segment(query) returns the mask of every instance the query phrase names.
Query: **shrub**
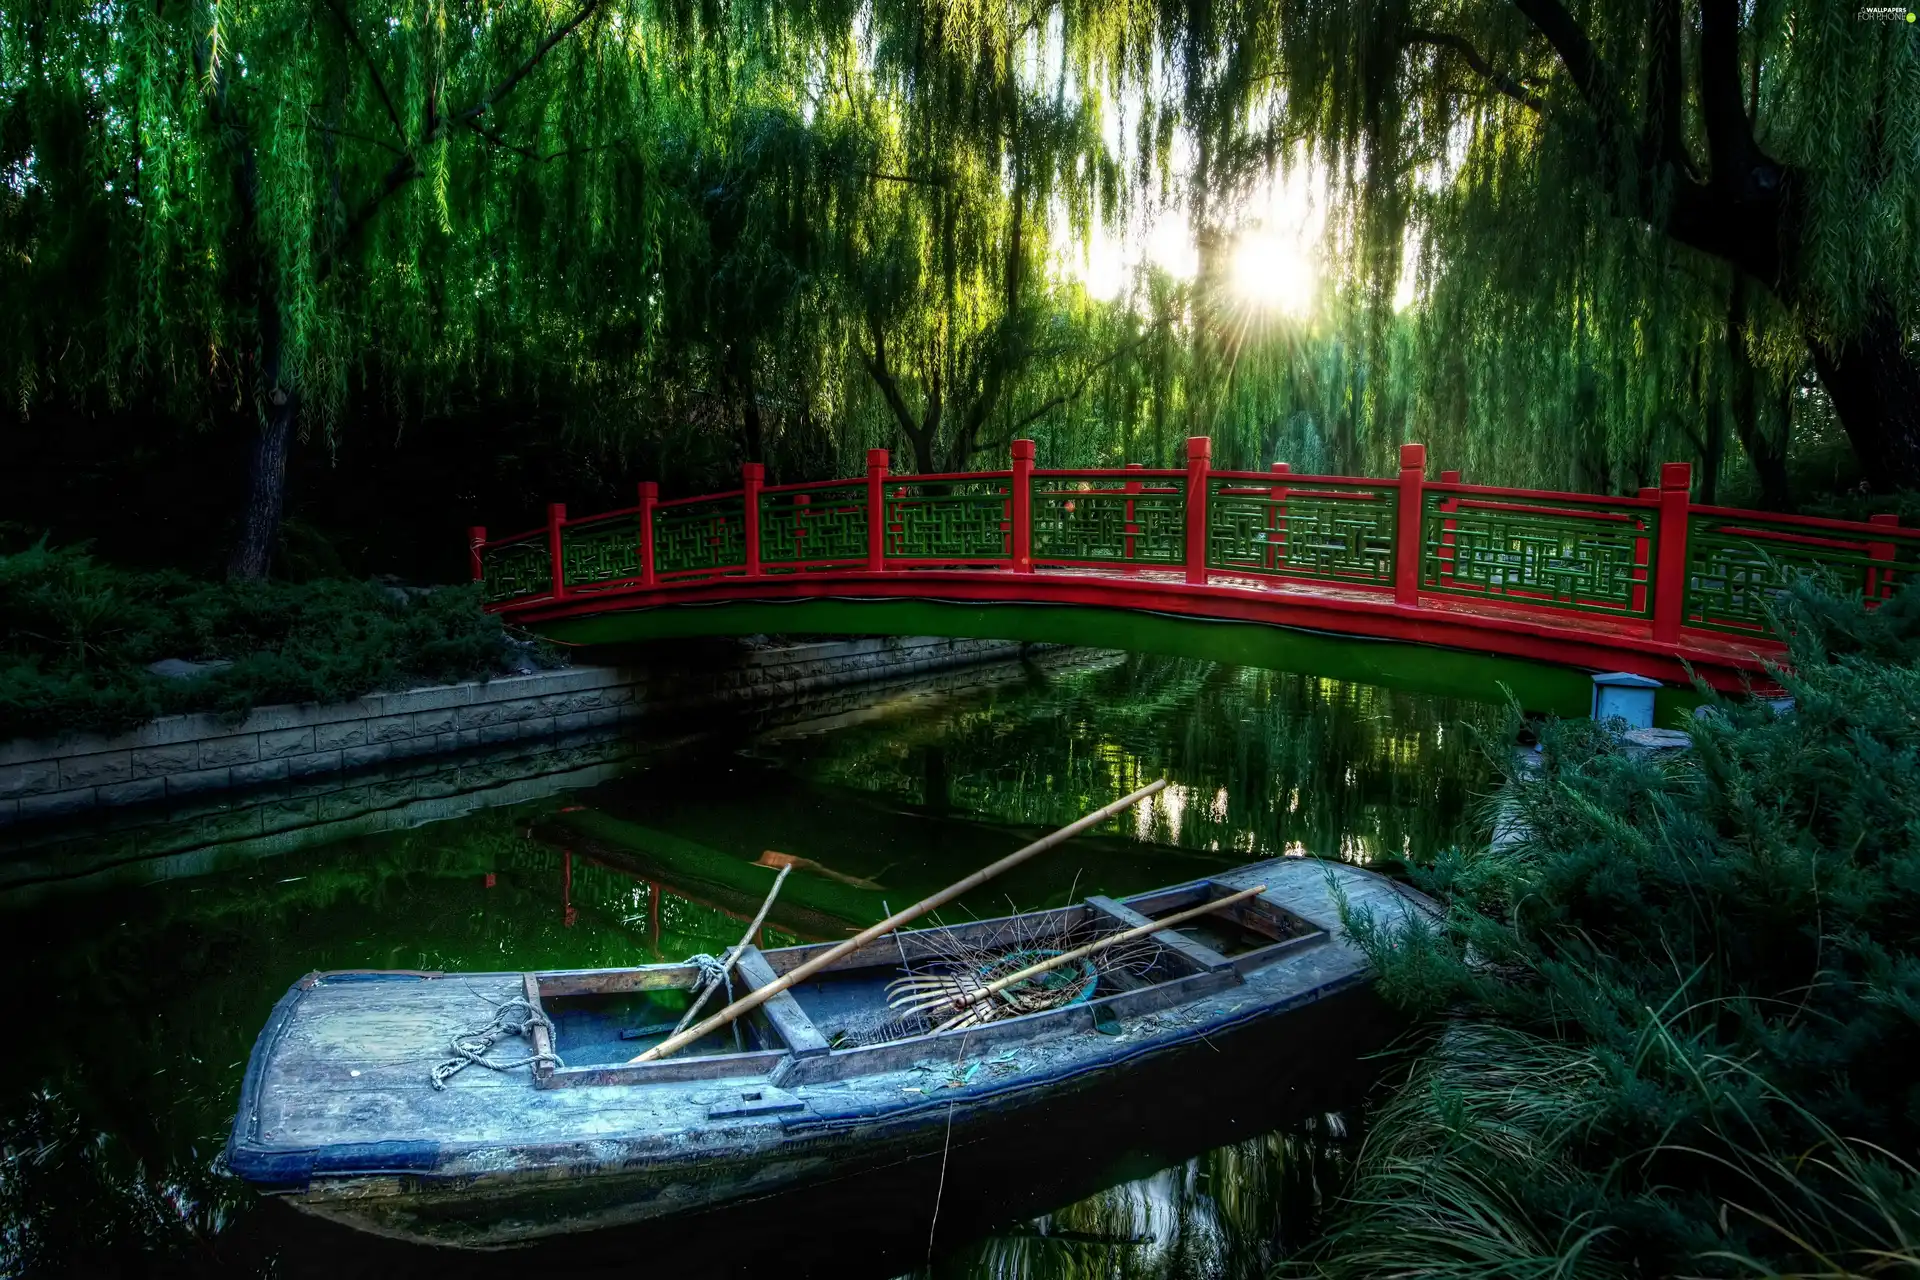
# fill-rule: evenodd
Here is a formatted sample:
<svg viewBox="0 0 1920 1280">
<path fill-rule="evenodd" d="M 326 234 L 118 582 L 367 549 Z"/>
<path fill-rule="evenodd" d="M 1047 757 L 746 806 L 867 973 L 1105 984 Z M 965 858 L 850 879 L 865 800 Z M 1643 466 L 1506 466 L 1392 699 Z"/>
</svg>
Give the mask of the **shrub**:
<svg viewBox="0 0 1920 1280">
<path fill-rule="evenodd" d="M 252 706 L 276 702 L 337 701 L 396 686 L 482 677 L 502 671 L 508 645 L 497 619 L 481 611 L 478 593 L 467 587 L 414 590 L 350 581 L 208 583 L 174 572 L 134 572 L 98 563 L 81 548 L 50 548 L 44 544 L 0 558 L 0 619 L 5 629 L 0 653 L 0 736 L 120 730 L 166 713 L 208 709 L 239 719 Z M 231 663 L 187 679 L 156 677 L 147 666 L 166 657 Z"/>
<path fill-rule="evenodd" d="M 1453 853 L 1407 874 L 1449 906 L 1446 928 L 1394 939 L 1361 917 L 1351 923 L 1380 968 L 1382 994 L 1431 1020 L 1408 1084 L 1374 1125 L 1343 1222 L 1317 1267 L 1330 1275 L 1920 1275 L 1920 1180 L 1905 1159 L 1920 1148 L 1920 654 L 1920 593 L 1909 592 L 1875 610 L 1806 586 L 1786 603 L 1792 667 L 1778 673 L 1795 709 L 1715 698 L 1688 726 L 1693 750 L 1668 762 L 1638 758 L 1587 722 L 1548 725 L 1541 776 L 1503 790 L 1527 835 L 1498 853 Z"/>
</svg>

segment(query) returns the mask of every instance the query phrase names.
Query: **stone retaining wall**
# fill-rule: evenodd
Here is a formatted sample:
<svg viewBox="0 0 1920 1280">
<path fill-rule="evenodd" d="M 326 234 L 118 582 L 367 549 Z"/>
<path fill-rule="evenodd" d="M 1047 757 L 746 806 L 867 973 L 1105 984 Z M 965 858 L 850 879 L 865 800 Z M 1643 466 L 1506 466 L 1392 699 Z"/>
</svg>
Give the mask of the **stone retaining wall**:
<svg viewBox="0 0 1920 1280">
<path fill-rule="evenodd" d="M 1119 654 L 1051 647 L 997 661 L 950 666 L 940 672 L 901 673 L 804 691 L 788 690 L 727 713 L 697 712 L 682 726 L 649 725 L 639 734 L 621 724 L 544 740 L 529 738 L 458 754 L 394 759 L 353 773 L 323 774 L 242 789 L 213 790 L 155 804 L 97 808 L 76 818 L 0 826 L 0 901 L 14 905 L 49 895 L 112 884 L 135 884 L 213 872 L 321 843 L 403 829 L 596 785 L 650 761 L 691 748 L 714 735 L 816 732 L 871 715 L 882 705 L 897 706 L 902 695 L 964 693 L 1027 680 L 1035 669 L 1062 670 L 1117 661 Z"/>
<path fill-rule="evenodd" d="M 528 675 L 370 695 L 347 703 L 259 707 L 237 724 L 206 713 L 165 717 L 126 734 L 14 740 L 0 745 L 0 826 L 124 805 L 169 801 L 216 791 L 343 774 L 411 757 L 467 751 L 527 740 L 560 740 L 606 733 L 625 722 L 715 708 L 771 703 L 826 688 L 1019 656 L 1024 647 L 1015 642 L 918 637 L 821 642 L 755 650 L 717 643 L 703 653 L 634 667 L 574 667 Z"/>
</svg>

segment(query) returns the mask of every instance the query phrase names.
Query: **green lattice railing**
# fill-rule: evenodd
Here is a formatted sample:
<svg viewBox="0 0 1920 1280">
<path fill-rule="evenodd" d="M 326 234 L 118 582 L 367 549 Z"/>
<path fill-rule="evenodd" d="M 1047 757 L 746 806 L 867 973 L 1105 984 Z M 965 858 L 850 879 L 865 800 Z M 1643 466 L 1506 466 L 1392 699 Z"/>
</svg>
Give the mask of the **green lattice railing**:
<svg viewBox="0 0 1920 1280">
<path fill-rule="evenodd" d="M 745 568 L 746 559 L 743 495 L 736 493 L 707 499 L 662 505 L 653 513 L 655 569 L 662 578 L 705 571 Z"/>
<path fill-rule="evenodd" d="M 1454 472 L 1429 482 L 1421 446 L 1403 446 L 1399 475 L 1380 480 L 1271 473 L 1212 471 L 1207 440 L 1188 441 L 1186 470 L 1035 470 L 1032 442 L 1015 441 L 1009 472 L 894 477 L 884 450 L 870 450 L 866 478 L 764 488 L 762 467 L 748 463 L 736 492 L 659 504 L 654 484 L 641 484 L 637 507 L 573 521 L 552 505 L 545 528 L 490 541 L 481 527 L 469 530 L 470 568 L 490 606 L 518 608 L 582 595 L 831 570 L 887 574 L 946 568 L 990 568 L 1028 575 L 1038 566 L 1178 570 L 1187 585 L 1245 589 L 1247 577 L 1369 588 L 1400 609 L 1470 600 L 1544 617 L 1607 617 L 1645 626 L 1626 633 L 1657 647 L 1678 644 L 1683 627 L 1763 639 L 1771 629 L 1768 607 L 1801 576 L 1827 572 L 1844 588 L 1878 601 L 1920 570 L 1920 535 L 1887 517 L 1859 523 L 1691 506 L 1687 465 L 1663 464 L 1659 485 L 1627 499 L 1464 485 Z"/>
<path fill-rule="evenodd" d="M 1010 476 L 986 472 L 982 476 L 951 479 L 890 478 L 885 485 L 885 556 L 890 560 L 948 563 L 975 563 L 1010 560 L 1012 524 Z"/>
<path fill-rule="evenodd" d="M 1920 573 L 1920 546 L 1890 530 L 1884 540 L 1842 522 L 1785 520 L 1752 513 L 1696 508 L 1689 520 L 1685 613 L 1687 626 L 1736 633 L 1765 633 L 1772 629 L 1766 610 L 1799 578 L 1825 573 L 1835 578 L 1842 590 L 1861 593 L 1868 600 L 1885 599 L 1898 583 Z"/>
<path fill-rule="evenodd" d="M 1031 478 L 1032 557 L 1038 562 L 1179 567 L 1185 559 L 1185 483 L 1183 473 L 1129 476 L 1092 474 L 1080 476 L 1042 473 Z"/>
<path fill-rule="evenodd" d="M 487 604 L 498 604 L 526 597 L 543 596 L 551 592 L 550 561 L 545 531 L 538 531 L 475 549 L 482 566 L 482 592 Z"/>
<path fill-rule="evenodd" d="M 761 494 L 759 508 L 761 561 L 770 570 L 808 565 L 832 565 L 864 562 L 868 554 L 868 496 L 864 482 L 848 482 L 804 488 L 772 490 Z"/>
<path fill-rule="evenodd" d="M 1397 486 L 1391 482 L 1375 483 L 1242 475 L 1209 477 L 1207 567 L 1224 571 L 1380 586 L 1393 585 Z"/>
<path fill-rule="evenodd" d="M 564 585 L 569 591 L 635 578 L 640 574 L 639 525 L 635 512 L 621 512 L 571 523 L 564 527 L 561 542 Z"/>
<path fill-rule="evenodd" d="M 1639 617 L 1651 616 L 1653 601 L 1650 585 L 1657 555 L 1658 509 L 1655 500 L 1580 501 L 1574 497 L 1533 503 L 1505 497 L 1478 498 L 1442 490 L 1423 493 L 1421 591 Z"/>
</svg>

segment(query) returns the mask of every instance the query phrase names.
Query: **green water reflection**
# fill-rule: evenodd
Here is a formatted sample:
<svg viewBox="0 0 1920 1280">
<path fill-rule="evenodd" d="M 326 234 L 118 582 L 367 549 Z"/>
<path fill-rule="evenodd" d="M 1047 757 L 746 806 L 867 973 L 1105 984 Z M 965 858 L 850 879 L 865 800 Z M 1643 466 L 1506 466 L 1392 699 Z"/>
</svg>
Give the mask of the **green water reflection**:
<svg viewBox="0 0 1920 1280">
<path fill-rule="evenodd" d="M 293 852 L 203 877 L 40 900 L 0 915 L 0 951 L 23 1003 L 12 1052 L 0 1057 L 0 1273 L 298 1275 L 315 1260 L 287 1244 L 279 1222 L 216 1168 L 248 1051 L 273 1002 L 301 972 L 333 968 L 488 970 L 621 965 L 718 951 L 733 941 L 772 875 L 768 850 L 803 860 L 762 944 L 841 935 L 1163 772 L 1174 784 L 1158 803 L 1043 858 L 958 905 L 962 915 L 1052 904 L 1092 892 L 1129 893 L 1283 852 L 1364 858 L 1383 850 L 1425 853 L 1455 838 L 1489 775 L 1469 728 L 1497 721 L 1490 708 L 1270 672 L 1130 657 L 959 695 L 908 697 L 831 721 L 687 749 L 590 791 L 438 825 Z M 1349 1150 L 1336 1118 L 1221 1148 L 1166 1169 L 1115 1169 L 1134 1178 L 1094 1197 L 939 1248 L 938 1273 L 1013 1276 L 1257 1274 L 1305 1237 Z M 891 1255 L 863 1258 L 853 1236 L 834 1267 L 844 1274 L 898 1274 Z"/>
</svg>

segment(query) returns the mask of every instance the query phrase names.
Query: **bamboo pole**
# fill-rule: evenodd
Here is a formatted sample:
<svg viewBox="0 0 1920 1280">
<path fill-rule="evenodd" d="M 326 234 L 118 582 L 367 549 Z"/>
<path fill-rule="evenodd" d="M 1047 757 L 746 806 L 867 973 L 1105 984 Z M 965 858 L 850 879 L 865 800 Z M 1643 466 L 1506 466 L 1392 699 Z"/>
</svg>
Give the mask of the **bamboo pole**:
<svg viewBox="0 0 1920 1280">
<path fill-rule="evenodd" d="M 1007 856 L 873 926 L 745 996 L 690 1029 L 677 1034 L 628 1061 L 634 1063 L 659 1060 L 748 1013 L 781 992 L 906 923 L 941 907 L 998 875 L 1100 823 L 1167 787 L 1164 777 Z"/>
<path fill-rule="evenodd" d="M 767 896 L 737 945 L 726 955 L 720 974 L 704 988 L 673 1029 L 675 1035 L 684 1030 L 715 991 L 722 987 L 746 948 L 754 939 L 767 916 L 786 878 L 793 868 L 789 864 L 781 868 Z"/>
<path fill-rule="evenodd" d="M 916 1011 L 949 1003 L 960 1012 L 933 1030 L 932 1035 L 951 1029 L 968 1016 L 971 1007 L 1016 984 L 1123 942 L 1165 930 L 1187 921 L 1255 896 L 1265 891 L 1266 885 L 1260 885 L 1097 940 L 1075 950 L 1037 963 L 961 996 L 944 997 L 916 1007 Z"/>
</svg>

